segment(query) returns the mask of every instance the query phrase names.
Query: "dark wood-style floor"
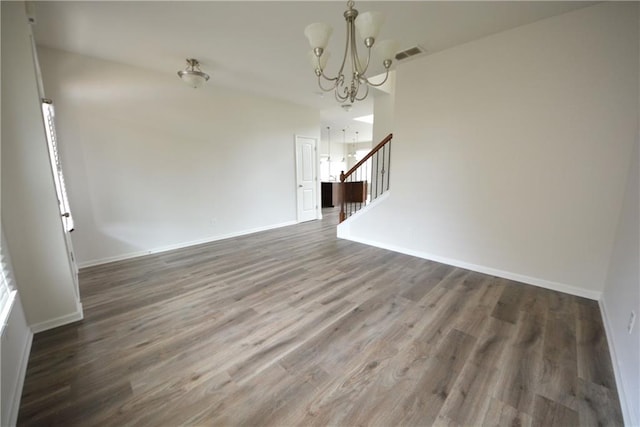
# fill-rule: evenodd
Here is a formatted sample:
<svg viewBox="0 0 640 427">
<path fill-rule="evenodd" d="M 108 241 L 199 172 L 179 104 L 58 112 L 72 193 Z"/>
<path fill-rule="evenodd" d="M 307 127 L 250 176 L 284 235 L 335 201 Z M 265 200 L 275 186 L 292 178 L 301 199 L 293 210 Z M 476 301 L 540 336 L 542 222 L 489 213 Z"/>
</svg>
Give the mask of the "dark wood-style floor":
<svg viewBox="0 0 640 427">
<path fill-rule="evenodd" d="M 476 273 L 335 238 L 335 213 L 326 219 L 176 251 L 84 269 L 80 277 L 85 316 L 84 321 L 35 335 L 19 415 L 19 425 L 146 426 L 211 425 L 374 425 L 378 426 L 479 425 L 622 425 L 622 420 L 607 344 L 597 302 Z"/>
</svg>

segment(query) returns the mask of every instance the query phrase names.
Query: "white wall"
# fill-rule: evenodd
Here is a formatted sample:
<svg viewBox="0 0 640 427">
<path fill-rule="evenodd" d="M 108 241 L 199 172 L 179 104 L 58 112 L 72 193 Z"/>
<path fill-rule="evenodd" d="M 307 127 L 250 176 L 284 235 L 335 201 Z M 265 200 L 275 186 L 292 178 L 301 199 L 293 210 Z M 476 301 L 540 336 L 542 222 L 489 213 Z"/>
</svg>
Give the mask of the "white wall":
<svg viewBox="0 0 640 427">
<path fill-rule="evenodd" d="M 56 107 L 59 142 L 76 228 L 72 235 L 79 265 L 87 265 L 294 222 L 296 218 L 294 134 L 319 138 L 319 112 L 284 102 L 232 91 L 216 86 L 216 69 L 206 69 L 213 75 L 205 87 L 197 90 L 185 86 L 171 69 L 161 73 L 56 50 L 38 48 L 45 89 Z"/>
<path fill-rule="evenodd" d="M 381 142 L 387 135 L 394 132 L 395 92 L 395 70 L 392 75 L 394 76 L 393 81 L 393 85 L 389 88 L 390 92 L 375 91 L 374 106 L 373 141 L 373 146 L 374 146 Z"/>
<path fill-rule="evenodd" d="M 638 36 L 637 3 L 603 3 L 533 23 L 400 65 L 397 72 L 391 194 L 386 200 L 338 228 L 342 236 L 433 259 L 597 299 L 603 289 L 637 129 L 638 113 Z"/>
<path fill-rule="evenodd" d="M 625 194 L 616 234 L 605 287 L 600 303 L 607 332 L 608 341 L 612 356 L 625 422 L 628 426 L 640 426 L 640 317 L 640 255 L 640 118 L 639 120 L 635 150 L 631 158 L 632 164 L 627 181 Z M 636 319 L 632 331 L 628 332 L 628 327 L 631 311 L 635 311 Z M 640 25 L 640 7 L 636 16 Z M 640 100 L 640 86 L 637 93 Z M 640 27 L 637 36 L 640 38 Z"/>
<path fill-rule="evenodd" d="M 30 29 L 27 22 L 23 2 L 2 2 L 2 152 L 1 183 L 2 204 L 1 215 L 7 243 L 10 249 L 17 286 L 29 325 L 36 330 L 41 330 L 82 318 L 82 309 L 75 295 L 73 275 L 68 259 L 49 159 L 43 124 L 30 40 Z"/>
<path fill-rule="evenodd" d="M 28 362 L 33 335 L 27 324 L 19 296 L 14 303 L 6 325 L 2 333 L 1 352 L 1 386 L 0 390 L 1 406 L 0 426 L 12 426 L 16 424 L 22 390 Z"/>
<path fill-rule="evenodd" d="M 639 210 L 640 200 L 639 152 L 637 143 L 633 158 L 633 165 L 627 183 L 623 207 L 618 226 L 607 279 L 601 302 L 610 347 L 616 369 L 616 378 L 620 394 L 626 425 L 640 426 L 640 319 L 637 318 L 640 314 L 640 214 Z M 632 310 L 636 313 L 636 321 L 631 334 L 626 330 Z"/>
</svg>

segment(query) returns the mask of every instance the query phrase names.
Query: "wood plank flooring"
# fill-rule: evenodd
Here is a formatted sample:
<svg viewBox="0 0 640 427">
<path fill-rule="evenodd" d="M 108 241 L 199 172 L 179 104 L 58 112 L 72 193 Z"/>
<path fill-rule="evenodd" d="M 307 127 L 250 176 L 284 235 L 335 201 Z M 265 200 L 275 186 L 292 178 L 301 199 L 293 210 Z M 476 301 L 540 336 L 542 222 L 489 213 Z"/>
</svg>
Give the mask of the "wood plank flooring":
<svg viewBox="0 0 640 427">
<path fill-rule="evenodd" d="M 325 211 L 326 219 L 237 238 L 81 270 L 80 278 L 85 320 L 35 335 L 19 413 L 18 425 L 110 426 L 249 425 L 439 426 L 494 425 L 623 425 L 610 357 L 597 302 L 336 239 L 336 211 Z"/>
</svg>

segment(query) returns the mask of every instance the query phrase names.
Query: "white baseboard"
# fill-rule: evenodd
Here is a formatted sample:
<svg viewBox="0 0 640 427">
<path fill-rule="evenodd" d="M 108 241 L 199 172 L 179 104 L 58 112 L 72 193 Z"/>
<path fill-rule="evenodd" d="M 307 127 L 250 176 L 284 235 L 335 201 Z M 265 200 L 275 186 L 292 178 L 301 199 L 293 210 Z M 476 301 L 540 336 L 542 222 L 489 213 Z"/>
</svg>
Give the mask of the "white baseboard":
<svg viewBox="0 0 640 427">
<path fill-rule="evenodd" d="M 177 244 L 164 246 L 147 250 L 127 253 L 110 257 L 91 260 L 77 263 L 79 268 L 85 268 L 144 256 L 188 247 L 217 241 L 270 230 L 297 224 L 297 221 L 288 221 L 286 222 L 250 229 L 240 231 L 191 241 Z"/>
<path fill-rule="evenodd" d="M 599 300 L 603 292 L 587 290 L 570 285 L 546 280 L 484 266 L 474 264 L 454 259 L 392 245 L 358 237 L 351 236 L 349 226 L 345 227 L 338 227 L 338 237 L 360 243 L 384 249 L 446 264 L 486 274 L 520 282 L 577 296 L 595 300 Z"/>
<path fill-rule="evenodd" d="M 18 371 L 17 382 L 13 389 L 13 395 L 11 398 L 11 402 L 8 416 L 9 426 L 16 426 L 20 405 L 21 397 L 23 389 L 33 338 L 33 332 L 28 330 L 28 336 L 20 358 L 20 364 Z"/>
<path fill-rule="evenodd" d="M 624 389 L 622 376 L 615 347 L 613 337 L 612 328 L 603 299 L 598 301 L 604 326 L 608 346 L 615 376 L 617 390 L 624 420 L 624 425 L 629 426 L 640 426 L 640 419 L 634 419 L 631 409 L 630 411 L 631 406 L 626 396 Z"/>
<path fill-rule="evenodd" d="M 32 325 L 30 325 L 31 329 L 34 334 L 40 332 L 81 320 L 83 319 L 83 313 L 81 304 L 77 304 L 77 311 L 63 316 L 42 322 Z"/>
</svg>

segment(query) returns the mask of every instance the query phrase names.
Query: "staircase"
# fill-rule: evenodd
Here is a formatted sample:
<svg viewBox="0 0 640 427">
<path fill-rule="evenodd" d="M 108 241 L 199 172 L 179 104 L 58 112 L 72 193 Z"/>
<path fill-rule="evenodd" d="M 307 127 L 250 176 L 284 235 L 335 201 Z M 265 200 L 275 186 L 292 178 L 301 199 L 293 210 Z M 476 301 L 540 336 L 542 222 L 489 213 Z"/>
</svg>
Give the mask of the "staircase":
<svg viewBox="0 0 640 427">
<path fill-rule="evenodd" d="M 370 203 L 389 189 L 390 176 L 391 142 L 394 135 L 390 134 L 373 148 L 368 154 L 345 173 L 341 171 L 340 180 L 341 202 L 340 219 L 340 223 Z"/>
</svg>

